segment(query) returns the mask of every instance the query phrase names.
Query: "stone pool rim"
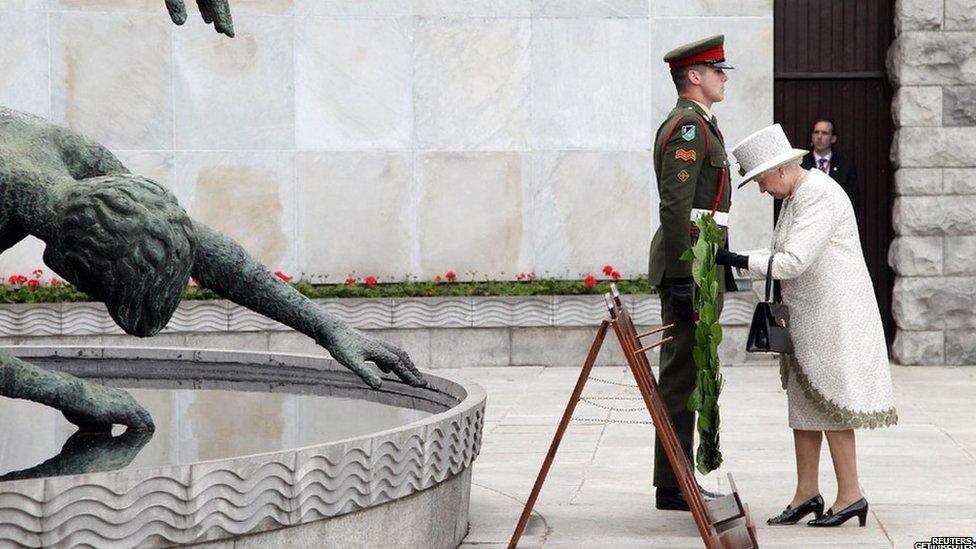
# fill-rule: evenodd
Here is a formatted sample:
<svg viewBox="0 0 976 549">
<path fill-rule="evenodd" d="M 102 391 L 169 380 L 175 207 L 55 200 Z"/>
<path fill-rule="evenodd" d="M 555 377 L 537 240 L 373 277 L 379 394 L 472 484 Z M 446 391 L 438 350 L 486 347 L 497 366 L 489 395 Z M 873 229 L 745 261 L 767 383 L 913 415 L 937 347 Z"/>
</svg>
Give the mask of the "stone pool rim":
<svg viewBox="0 0 976 549">
<path fill-rule="evenodd" d="M 0 539 L 35 546 L 117 543 L 152 546 L 209 542 L 307 524 L 344 515 L 417 494 L 466 472 L 480 450 L 486 395 L 481 386 L 424 371 L 431 386 L 458 402 L 449 409 L 395 428 L 316 445 L 187 464 L 0 482 Z M 4 349 L 23 359 L 85 359 L 96 366 L 99 359 L 156 361 L 173 364 L 181 379 L 193 381 L 207 372 L 193 369 L 194 364 L 244 365 L 255 371 L 274 372 L 276 367 L 314 376 L 331 375 L 349 379 L 349 389 L 372 391 L 360 382 L 357 388 L 350 372 L 330 358 L 279 353 L 136 347 L 11 346 Z M 137 387 L 147 379 L 136 370 L 130 375 L 84 375 L 125 387 Z M 412 388 L 384 374 L 384 388 L 407 399 L 428 390 Z M 460 541 L 464 529 L 455 523 L 453 545 Z M 466 526 L 467 505 L 461 512 Z"/>
</svg>

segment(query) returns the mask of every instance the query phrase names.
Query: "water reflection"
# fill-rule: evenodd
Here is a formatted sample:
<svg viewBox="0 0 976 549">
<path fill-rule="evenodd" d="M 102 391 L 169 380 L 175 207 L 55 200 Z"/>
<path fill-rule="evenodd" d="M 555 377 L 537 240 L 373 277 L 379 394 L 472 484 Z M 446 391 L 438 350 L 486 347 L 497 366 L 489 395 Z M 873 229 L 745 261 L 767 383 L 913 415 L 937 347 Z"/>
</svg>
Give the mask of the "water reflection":
<svg viewBox="0 0 976 549">
<path fill-rule="evenodd" d="M 0 477 L 0 482 L 43 477 L 90 473 L 115 470 L 123 468 L 130 464 L 143 447 L 151 440 L 153 433 L 146 432 L 128 431 L 117 437 L 107 433 L 94 434 L 78 431 L 67 440 L 58 455 L 36 466 L 19 471 L 10 472 Z"/>
<path fill-rule="evenodd" d="M 356 399 L 311 395 L 209 390 L 130 389 L 131 393 L 153 416 L 157 429 L 152 436 L 124 433 L 119 425 L 111 436 L 79 435 L 58 411 L 28 401 L 0 398 L 0 480 L 112 470 L 117 468 L 167 466 L 314 445 L 394 428 L 427 417 L 431 413 Z"/>
</svg>

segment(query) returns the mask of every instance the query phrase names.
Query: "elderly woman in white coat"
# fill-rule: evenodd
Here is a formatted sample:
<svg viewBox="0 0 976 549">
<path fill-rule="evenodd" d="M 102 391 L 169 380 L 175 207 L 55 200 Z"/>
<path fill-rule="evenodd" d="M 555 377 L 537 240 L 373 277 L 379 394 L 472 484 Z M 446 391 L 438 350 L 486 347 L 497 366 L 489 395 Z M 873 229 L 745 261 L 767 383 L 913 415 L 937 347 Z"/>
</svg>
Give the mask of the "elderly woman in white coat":
<svg viewBox="0 0 976 549">
<path fill-rule="evenodd" d="M 843 189 L 819 169 L 803 170 L 799 160 L 807 151 L 792 148 L 779 124 L 765 128 L 742 141 L 733 151 L 744 175 L 743 185 L 755 179 L 762 191 L 785 201 L 773 235 L 772 250 L 746 256 L 720 250 L 717 262 L 746 270 L 754 278 L 765 278 L 771 253 L 772 278 L 781 281 L 783 301 L 789 308 L 794 355 L 781 355 L 781 374 L 788 398 L 789 424 L 794 434 L 798 484 L 793 499 L 781 514 L 766 521 L 770 524 L 794 524 L 813 512 L 815 518 L 806 524 L 813 526 L 837 526 L 856 516 L 864 527 L 869 506 L 859 487 L 854 429 L 886 427 L 897 423 L 886 343 L 871 280 L 863 256 L 852 206 Z M 819 456 L 824 433 L 828 442 L 839 489 L 835 500 L 826 514 L 818 483 Z"/>
</svg>

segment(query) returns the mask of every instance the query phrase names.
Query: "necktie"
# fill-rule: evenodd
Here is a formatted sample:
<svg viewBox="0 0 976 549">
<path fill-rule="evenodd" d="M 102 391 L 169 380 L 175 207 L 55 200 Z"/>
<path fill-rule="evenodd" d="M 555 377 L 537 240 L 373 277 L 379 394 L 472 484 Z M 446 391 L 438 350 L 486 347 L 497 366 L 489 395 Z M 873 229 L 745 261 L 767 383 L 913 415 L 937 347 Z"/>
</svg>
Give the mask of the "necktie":
<svg viewBox="0 0 976 549">
<path fill-rule="evenodd" d="M 827 164 L 828 160 L 825 158 L 821 158 L 819 159 L 818 160 L 818 168 L 825 173 L 829 172 L 828 171 Z"/>
</svg>

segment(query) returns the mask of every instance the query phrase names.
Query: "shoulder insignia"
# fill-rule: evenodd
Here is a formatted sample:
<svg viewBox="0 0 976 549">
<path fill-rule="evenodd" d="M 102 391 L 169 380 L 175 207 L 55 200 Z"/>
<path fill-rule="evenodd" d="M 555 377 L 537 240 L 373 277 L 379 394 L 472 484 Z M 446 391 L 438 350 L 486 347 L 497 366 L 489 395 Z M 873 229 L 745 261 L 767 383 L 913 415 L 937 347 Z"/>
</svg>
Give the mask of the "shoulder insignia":
<svg viewBox="0 0 976 549">
<path fill-rule="evenodd" d="M 696 135 L 696 125 L 691 124 L 689 125 L 683 125 L 681 128 L 681 137 L 686 141 L 691 141 L 695 139 Z"/>
<path fill-rule="evenodd" d="M 687 162 L 691 162 L 697 160 L 697 154 L 694 149 L 688 150 L 678 148 L 675 153 L 675 159 L 682 160 Z"/>
<path fill-rule="evenodd" d="M 690 176 L 686 170 L 681 170 L 677 175 L 678 179 L 682 182 L 683 182 L 687 181 Z"/>
</svg>

